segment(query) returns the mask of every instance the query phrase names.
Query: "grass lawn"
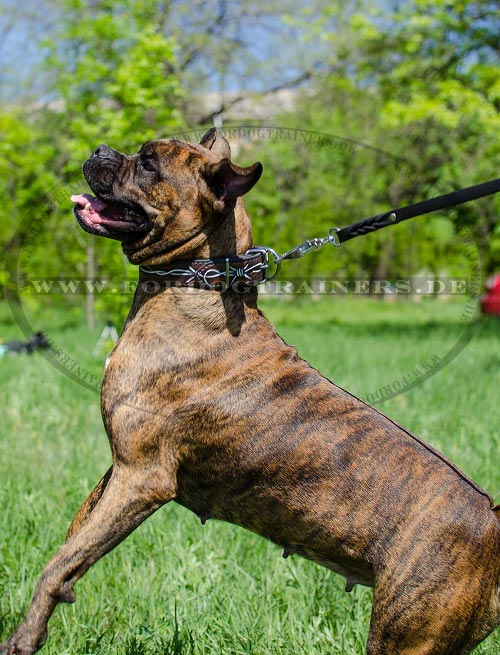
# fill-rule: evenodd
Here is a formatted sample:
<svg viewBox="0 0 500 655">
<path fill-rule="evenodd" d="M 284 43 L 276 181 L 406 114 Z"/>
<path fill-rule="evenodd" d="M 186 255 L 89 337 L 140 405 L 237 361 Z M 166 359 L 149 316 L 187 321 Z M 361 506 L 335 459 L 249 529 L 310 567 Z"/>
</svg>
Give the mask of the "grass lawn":
<svg viewBox="0 0 500 655">
<path fill-rule="evenodd" d="M 173 503 L 159 511 L 105 559 L 99 562 L 76 586 L 77 604 L 59 606 L 52 619 L 45 655 L 117 654 L 122 655 L 178 654 L 263 655 L 363 654 L 368 627 L 371 591 L 357 586 L 351 594 L 344 593 L 344 579 L 296 556 L 283 560 L 279 548 L 242 529 L 211 521 L 202 527 L 197 517 Z M 466 323 L 462 304 L 433 301 L 388 303 L 370 299 L 332 298 L 314 302 L 310 297 L 293 302 L 264 299 L 261 305 L 287 342 L 295 344 L 301 354 L 335 382 L 359 396 L 375 400 L 421 381 L 421 373 L 430 370 L 428 379 L 376 406 L 441 450 L 500 501 L 499 430 L 500 320 Z M 20 622 L 43 566 L 64 539 L 67 527 L 79 505 L 110 464 L 108 444 L 101 422 L 98 394 L 65 376 L 40 354 L 1 357 L 0 396 L 3 429 L 0 444 L 0 632 L 2 639 Z M 27 317 L 35 329 L 44 329 L 66 356 L 66 367 L 100 377 L 106 353 L 93 359 L 92 351 L 103 325 L 91 333 L 84 328 L 81 313 L 55 311 L 48 306 Z M 23 336 L 8 307 L 0 306 L 0 335 L 4 341 Z M 500 653 L 500 634 L 497 629 L 475 652 L 492 655 Z"/>
</svg>

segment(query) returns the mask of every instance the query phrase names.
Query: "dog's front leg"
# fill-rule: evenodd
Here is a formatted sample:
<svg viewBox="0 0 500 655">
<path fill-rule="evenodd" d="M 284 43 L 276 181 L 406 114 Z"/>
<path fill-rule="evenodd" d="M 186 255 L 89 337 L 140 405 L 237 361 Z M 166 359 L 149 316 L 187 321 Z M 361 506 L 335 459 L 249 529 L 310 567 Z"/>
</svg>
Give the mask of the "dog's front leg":
<svg viewBox="0 0 500 655">
<path fill-rule="evenodd" d="M 40 579 L 26 617 L 14 634 L 0 646 L 0 655 L 31 655 L 43 646 L 47 637 L 47 624 L 58 602 L 75 602 L 73 585 L 92 565 L 124 539 L 141 523 L 161 506 L 175 497 L 175 476 L 146 468 L 138 470 L 122 466 L 114 466 L 109 474 L 103 478 L 85 502 L 72 525 L 67 540 L 48 564 Z"/>
</svg>

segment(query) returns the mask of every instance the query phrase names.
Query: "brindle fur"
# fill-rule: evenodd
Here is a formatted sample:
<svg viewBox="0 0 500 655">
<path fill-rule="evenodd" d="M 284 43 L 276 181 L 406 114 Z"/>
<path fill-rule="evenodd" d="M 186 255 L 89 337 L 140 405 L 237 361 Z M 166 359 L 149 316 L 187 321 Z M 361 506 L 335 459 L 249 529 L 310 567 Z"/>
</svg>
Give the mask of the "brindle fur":
<svg viewBox="0 0 500 655">
<path fill-rule="evenodd" d="M 439 454 L 385 416 L 327 380 L 286 345 L 257 308 L 257 292 L 239 293 L 182 288 L 147 293 L 139 286 L 124 331 L 112 353 L 102 384 L 102 412 L 114 463 L 75 516 L 65 543 L 44 570 L 25 620 L 12 637 L 0 647 L 0 655 L 31 655 L 45 643 L 48 621 L 57 602 L 74 602 L 73 586 L 86 570 L 164 504 L 174 499 L 204 519 L 213 518 L 233 522 L 284 546 L 284 554 L 297 553 L 345 575 L 348 589 L 357 583 L 375 587 L 367 651 L 368 655 L 454 655 L 468 653 L 499 624 L 500 531 L 499 508 L 493 508 L 491 498 Z M 160 266 L 179 258 L 242 254 L 252 243 L 250 223 L 240 198 L 259 178 L 260 166 L 241 170 L 228 164 L 229 147 L 223 137 L 211 131 L 199 146 L 172 140 L 149 141 L 137 156 L 92 157 L 83 169 L 93 190 L 106 200 L 135 201 L 149 212 L 149 232 L 123 243 L 131 262 Z M 139 164 L 144 157 L 154 158 L 157 174 L 144 174 Z"/>
</svg>

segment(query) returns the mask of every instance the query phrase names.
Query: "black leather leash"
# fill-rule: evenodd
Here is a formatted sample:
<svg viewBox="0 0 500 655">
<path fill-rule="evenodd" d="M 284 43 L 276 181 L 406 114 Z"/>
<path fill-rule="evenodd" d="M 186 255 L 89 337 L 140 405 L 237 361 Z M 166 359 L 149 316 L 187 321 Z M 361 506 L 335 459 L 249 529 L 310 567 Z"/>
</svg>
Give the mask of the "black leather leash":
<svg viewBox="0 0 500 655">
<path fill-rule="evenodd" d="M 492 180 L 420 202 L 404 207 L 373 216 L 337 230 L 337 236 L 339 243 L 377 230 L 387 226 L 399 223 L 408 219 L 484 197 L 500 191 L 500 178 Z"/>
<path fill-rule="evenodd" d="M 301 257 L 311 250 L 320 248 L 327 243 L 337 246 L 350 239 L 370 233 L 385 227 L 399 223 L 408 219 L 477 199 L 500 191 L 500 178 L 469 187 L 403 207 L 372 216 L 342 228 L 332 228 L 327 237 L 310 239 L 277 258 L 274 262 L 278 263 L 286 259 Z"/>
<path fill-rule="evenodd" d="M 168 269 L 154 269 L 148 266 L 140 266 L 140 282 L 153 284 L 152 289 L 168 286 L 189 286 L 217 291 L 224 291 L 231 289 L 238 291 L 264 283 L 277 277 L 283 261 L 302 257 L 312 250 L 316 250 L 329 243 L 336 247 L 340 247 L 342 243 L 356 237 L 361 236 L 421 215 L 465 203 L 500 191 L 500 178 L 479 184 L 366 218 L 341 228 L 333 227 L 326 237 L 309 239 L 281 255 L 271 248 L 264 246 L 257 246 L 243 254 L 220 258 L 201 260 L 179 260 L 171 263 Z"/>
</svg>

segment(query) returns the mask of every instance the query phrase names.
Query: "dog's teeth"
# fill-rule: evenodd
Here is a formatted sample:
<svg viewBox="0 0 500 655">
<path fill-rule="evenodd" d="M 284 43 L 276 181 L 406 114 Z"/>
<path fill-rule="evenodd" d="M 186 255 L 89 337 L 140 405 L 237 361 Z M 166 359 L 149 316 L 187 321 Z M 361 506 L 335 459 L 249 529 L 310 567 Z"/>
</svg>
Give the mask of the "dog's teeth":
<svg viewBox="0 0 500 655">
<path fill-rule="evenodd" d="M 84 210 L 87 211 L 91 210 L 92 206 L 91 208 L 91 203 L 89 202 L 85 205 Z"/>
</svg>

